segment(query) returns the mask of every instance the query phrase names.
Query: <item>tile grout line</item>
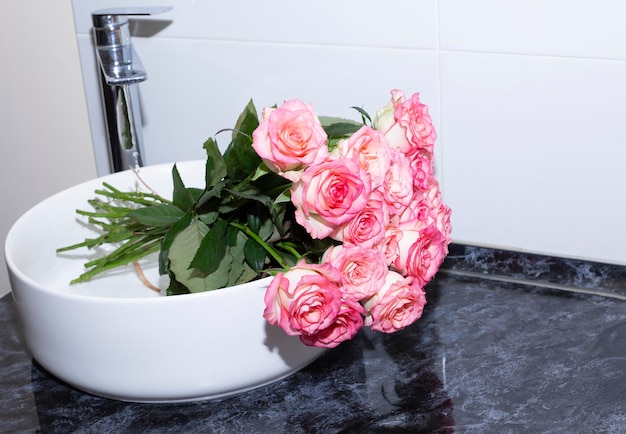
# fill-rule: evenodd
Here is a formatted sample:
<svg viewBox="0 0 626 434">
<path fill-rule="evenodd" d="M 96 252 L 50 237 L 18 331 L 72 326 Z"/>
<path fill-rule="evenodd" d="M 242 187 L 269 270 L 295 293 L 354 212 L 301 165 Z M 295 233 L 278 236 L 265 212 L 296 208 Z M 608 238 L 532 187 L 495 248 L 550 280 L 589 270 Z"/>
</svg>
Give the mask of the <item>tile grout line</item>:
<svg viewBox="0 0 626 434">
<path fill-rule="evenodd" d="M 559 290 L 569 292 L 580 293 L 600 296 L 622 300 L 626 300 L 626 295 L 621 295 L 606 291 L 601 291 L 574 286 L 554 283 L 517 278 L 495 274 L 486 274 L 479 272 L 445 269 L 441 268 L 438 273 L 440 273 L 464 277 L 471 277 L 486 280 L 510 283 Z"/>
</svg>

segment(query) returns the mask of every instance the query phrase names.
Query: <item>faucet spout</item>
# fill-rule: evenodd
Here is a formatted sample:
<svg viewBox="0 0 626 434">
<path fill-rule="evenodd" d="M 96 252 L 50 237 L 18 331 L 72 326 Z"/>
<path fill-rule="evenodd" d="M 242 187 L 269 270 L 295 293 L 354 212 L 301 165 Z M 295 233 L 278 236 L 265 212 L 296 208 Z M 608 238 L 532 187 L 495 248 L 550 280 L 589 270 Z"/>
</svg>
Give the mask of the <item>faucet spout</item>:
<svg viewBox="0 0 626 434">
<path fill-rule="evenodd" d="M 134 8 L 112 8 L 93 12 L 92 16 L 96 55 L 100 72 L 101 90 L 106 120 L 111 170 L 116 172 L 130 168 L 137 169 L 143 165 L 143 139 L 138 89 L 136 85 L 148 78 L 140 58 L 132 45 L 128 17 L 135 16 L 150 15 L 168 11 L 172 7 L 136 7 Z"/>
</svg>

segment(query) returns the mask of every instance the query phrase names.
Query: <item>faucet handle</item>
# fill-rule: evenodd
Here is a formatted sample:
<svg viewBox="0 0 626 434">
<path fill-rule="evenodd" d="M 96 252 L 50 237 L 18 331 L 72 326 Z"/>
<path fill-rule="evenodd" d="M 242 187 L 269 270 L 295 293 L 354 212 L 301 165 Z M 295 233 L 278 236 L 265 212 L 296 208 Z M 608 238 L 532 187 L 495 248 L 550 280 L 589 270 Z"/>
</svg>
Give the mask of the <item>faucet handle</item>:
<svg viewBox="0 0 626 434">
<path fill-rule="evenodd" d="M 144 16 L 157 14 L 171 10 L 173 7 L 116 7 L 92 12 L 93 28 L 97 57 L 106 81 L 109 85 L 120 85 L 137 83 L 145 80 L 147 76 L 139 57 L 132 46 L 128 20 L 128 16 Z"/>
<path fill-rule="evenodd" d="M 92 12 L 92 19 L 94 27 L 102 27 L 117 24 L 122 24 L 127 22 L 127 16 L 141 16 L 154 15 L 166 12 L 174 8 L 168 6 L 162 7 L 116 7 L 97 10 Z"/>
</svg>

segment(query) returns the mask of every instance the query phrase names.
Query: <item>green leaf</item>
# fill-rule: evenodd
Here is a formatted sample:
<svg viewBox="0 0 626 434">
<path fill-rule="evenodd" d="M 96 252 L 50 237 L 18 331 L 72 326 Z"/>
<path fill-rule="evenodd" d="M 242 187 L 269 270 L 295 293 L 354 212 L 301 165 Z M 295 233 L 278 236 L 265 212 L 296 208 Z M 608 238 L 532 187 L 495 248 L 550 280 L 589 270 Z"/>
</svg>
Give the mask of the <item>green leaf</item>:
<svg viewBox="0 0 626 434">
<path fill-rule="evenodd" d="M 195 202 L 192 193 L 186 189 L 176 165 L 174 165 L 172 170 L 173 186 L 173 204 L 185 212 L 191 210 Z"/>
<path fill-rule="evenodd" d="M 188 294 L 192 292 L 184 285 L 176 280 L 175 274 L 169 271 L 169 278 L 170 276 L 169 285 L 166 291 L 166 296 Z"/>
<path fill-rule="evenodd" d="M 214 138 L 210 138 L 205 141 L 203 146 L 207 154 L 205 179 L 206 183 L 205 191 L 207 191 L 223 179 L 227 173 L 226 163 L 218 147 L 217 143 Z"/>
<path fill-rule="evenodd" d="M 272 220 L 270 215 L 268 214 L 262 220 L 262 222 L 258 232 L 257 233 L 261 239 L 265 240 L 265 241 L 269 239 L 272 235 L 274 231 L 274 224 Z"/>
<path fill-rule="evenodd" d="M 250 201 L 254 201 L 258 202 L 267 206 L 271 206 L 272 202 L 272 198 L 265 194 L 261 194 L 259 190 L 255 188 L 250 188 L 243 191 L 238 191 L 230 189 L 226 189 L 226 191 L 235 197 L 241 199 L 245 199 Z"/>
<path fill-rule="evenodd" d="M 329 139 L 334 139 L 347 137 L 352 134 L 359 130 L 363 125 L 355 126 L 354 124 L 344 123 L 337 123 L 324 128 L 327 134 Z"/>
<path fill-rule="evenodd" d="M 228 183 L 227 180 L 221 180 L 211 188 L 207 189 L 201 194 L 197 200 L 196 205 L 198 209 L 202 208 L 207 202 L 214 198 L 219 198 L 225 185 Z"/>
<path fill-rule="evenodd" d="M 226 252 L 226 243 L 225 237 L 228 226 L 228 222 L 223 220 L 217 220 L 213 226 L 203 237 L 197 249 L 194 250 L 195 254 L 189 266 L 203 273 L 208 274 L 215 272 L 218 268 Z"/>
<path fill-rule="evenodd" d="M 205 191 L 205 189 L 196 188 L 192 187 L 188 187 L 187 190 L 188 194 L 191 196 L 193 204 L 194 202 L 194 205 Z"/>
<path fill-rule="evenodd" d="M 258 117 L 255 106 L 251 98 L 238 118 L 234 128 L 235 130 L 233 134 L 233 142 L 237 139 L 236 134 L 238 137 L 239 133 L 246 134 L 251 140 L 252 134 L 259 124 Z"/>
<path fill-rule="evenodd" d="M 170 256 L 169 254 L 171 276 L 181 285 L 187 288 L 192 293 L 212 290 L 222 288 L 228 284 L 228 277 L 230 266 L 228 261 L 232 262 L 232 257 L 229 255 L 222 255 L 222 260 L 216 265 L 216 272 L 212 273 L 204 273 L 193 267 L 191 265 L 197 254 L 201 249 L 202 243 L 210 232 L 209 228 L 202 223 L 196 220 L 176 237 L 170 248 Z M 222 241 L 221 246 L 226 246 Z M 173 286 L 178 289 L 178 284 Z"/>
<path fill-rule="evenodd" d="M 274 201 L 274 204 L 286 203 L 291 201 L 291 191 L 288 187 L 278 195 Z"/>
<path fill-rule="evenodd" d="M 205 224 L 209 226 L 215 223 L 219 216 L 219 213 L 216 211 L 210 211 L 199 215 L 198 218 Z"/>
<path fill-rule="evenodd" d="M 248 226 L 254 233 L 258 234 L 261 224 L 261 220 L 258 214 L 259 212 L 259 208 L 258 206 L 254 206 L 248 211 L 247 216 L 247 222 Z"/>
<path fill-rule="evenodd" d="M 251 181 L 254 181 L 270 173 L 272 173 L 265 163 L 263 162 L 259 164 L 259 165 L 255 171 L 253 177 L 252 175 Z"/>
<path fill-rule="evenodd" d="M 234 258 L 230 268 L 228 285 L 234 285 L 252 280 L 258 273 L 248 265 L 245 258 L 244 249 L 246 244 L 249 239 L 247 235 L 235 228 L 231 227 L 234 231 L 230 232 L 234 237 L 233 241 L 229 247 L 229 254 Z"/>
<path fill-rule="evenodd" d="M 346 137 L 359 130 L 364 124 L 347 119 L 332 117 L 321 116 L 319 119 L 323 127 L 327 134 L 329 139 L 334 139 Z"/>
<path fill-rule="evenodd" d="M 169 252 L 172 244 L 177 236 L 190 225 L 192 217 L 190 213 L 186 214 L 170 227 L 170 228 L 163 238 L 159 254 L 159 271 L 160 275 L 166 275 L 169 271 Z"/>
<path fill-rule="evenodd" d="M 132 218 L 144 225 L 149 226 L 164 227 L 169 226 L 177 222 L 180 218 L 184 216 L 185 212 L 173 205 L 167 204 L 157 204 L 146 207 L 139 208 L 128 213 L 128 217 Z"/>
<path fill-rule="evenodd" d="M 260 274 L 253 269 L 245 262 L 242 265 L 242 270 L 243 270 L 237 279 L 232 281 L 233 282 L 228 284 L 231 286 L 244 283 L 251 281 Z M 234 277 L 234 273 L 230 273 L 233 275 Z"/>
<path fill-rule="evenodd" d="M 249 174 L 254 173 L 261 162 L 261 159 L 252 147 L 252 134 L 259 124 L 257 112 L 252 100 L 251 99 L 240 115 L 233 130 L 232 140 L 224 154 L 224 158 L 226 162 L 228 175 L 232 179 L 238 180 L 246 178 Z"/>
<path fill-rule="evenodd" d="M 370 116 L 365 110 L 360 107 L 354 106 L 350 107 L 360 113 L 362 117 L 363 123 L 364 125 L 366 122 L 366 120 L 369 121 L 370 125 L 372 124 L 372 120 Z"/>
<path fill-rule="evenodd" d="M 271 219 L 280 235 L 283 236 L 287 233 L 288 228 L 285 225 L 285 218 L 288 204 L 285 201 L 280 203 L 274 203 L 270 209 L 271 215 Z"/>
<path fill-rule="evenodd" d="M 209 232 L 209 227 L 198 221 L 196 219 L 176 235 L 170 246 L 168 258 L 170 264 L 169 268 L 179 282 L 184 282 L 191 274 L 193 270 L 189 270 L 189 266 L 204 237 Z"/>
<path fill-rule="evenodd" d="M 264 248 L 257 243 L 254 239 L 248 238 L 244 246 L 244 251 L 245 259 L 248 265 L 256 272 L 260 272 L 263 268 L 265 261 L 267 257 L 267 253 Z"/>
</svg>

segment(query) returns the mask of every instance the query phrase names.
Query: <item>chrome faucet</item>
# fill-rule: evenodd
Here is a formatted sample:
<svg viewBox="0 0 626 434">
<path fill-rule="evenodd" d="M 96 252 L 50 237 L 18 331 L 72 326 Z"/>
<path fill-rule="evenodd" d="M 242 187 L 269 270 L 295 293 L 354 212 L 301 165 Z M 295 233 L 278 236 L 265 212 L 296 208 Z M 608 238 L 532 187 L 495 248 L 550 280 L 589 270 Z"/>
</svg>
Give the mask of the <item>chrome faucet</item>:
<svg viewBox="0 0 626 434">
<path fill-rule="evenodd" d="M 131 42 L 128 17 L 152 15 L 168 11 L 172 7 L 137 7 L 127 8 L 122 7 L 99 10 L 92 12 L 92 16 L 96 55 L 99 64 L 101 88 L 107 127 L 111 170 L 115 172 L 143 166 L 143 140 L 141 120 L 141 111 L 139 103 L 137 84 L 148 78 L 143 65 Z"/>
</svg>

